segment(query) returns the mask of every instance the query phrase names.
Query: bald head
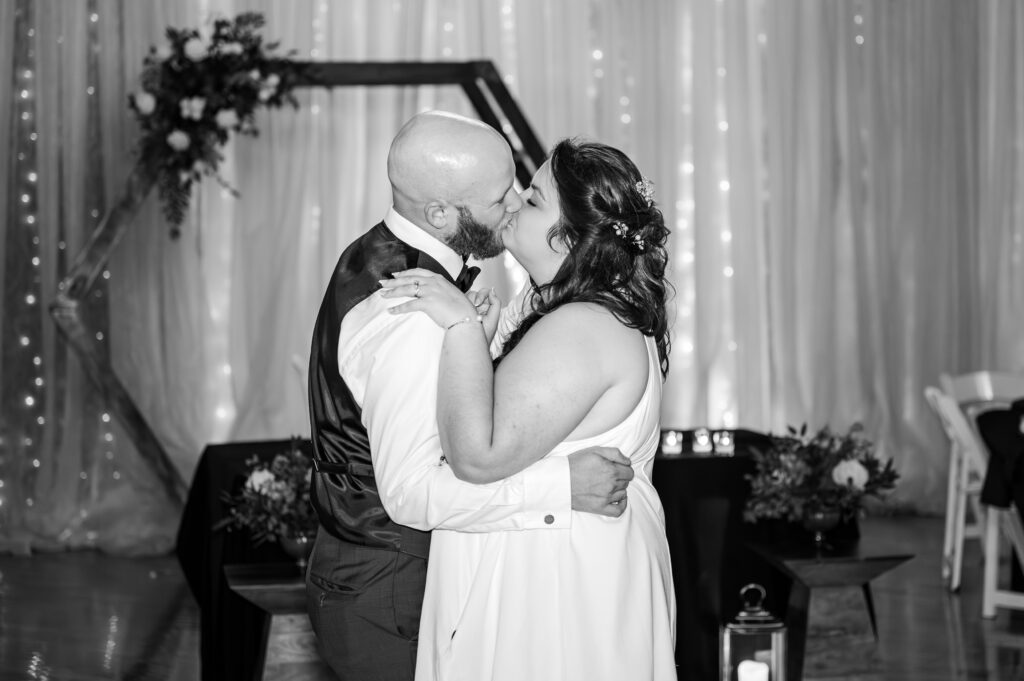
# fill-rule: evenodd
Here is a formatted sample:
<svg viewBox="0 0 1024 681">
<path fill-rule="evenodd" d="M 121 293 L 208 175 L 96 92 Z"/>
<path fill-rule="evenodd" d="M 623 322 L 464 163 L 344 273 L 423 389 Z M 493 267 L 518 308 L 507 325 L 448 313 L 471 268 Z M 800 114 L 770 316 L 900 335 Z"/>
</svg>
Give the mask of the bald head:
<svg viewBox="0 0 1024 681">
<path fill-rule="evenodd" d="M 451 113 L 433 111 L 418 114 L 405 124 L 392 142 L 387 163 L 388 175 L 392 186 L 396 210 L 415 223 L 421 224 L 423 208 L 432 202 L 440 202 L 458 206 L 493 201 L 510 188 L 514 175 L 514 162 L 508 145 L 499 133 L 484 123 Z M 504 186 L 496 196 L 490 196 L 498 185 Z"/>
</svg>

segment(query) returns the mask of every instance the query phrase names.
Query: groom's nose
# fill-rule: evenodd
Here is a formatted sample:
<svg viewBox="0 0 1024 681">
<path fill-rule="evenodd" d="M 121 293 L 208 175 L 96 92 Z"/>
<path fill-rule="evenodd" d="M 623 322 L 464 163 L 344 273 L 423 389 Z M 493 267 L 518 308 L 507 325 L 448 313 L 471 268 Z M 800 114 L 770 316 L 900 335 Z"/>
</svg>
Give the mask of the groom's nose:
<svg viewBox="0 0 1024 681">
<path fill-rule="evenodd" d="M 505 206 L 505 212 L 512 214 L 519 212 L 522 207 L 523 202 L 518 193 L 512 189 L 506 197 Z"/>
</svg>

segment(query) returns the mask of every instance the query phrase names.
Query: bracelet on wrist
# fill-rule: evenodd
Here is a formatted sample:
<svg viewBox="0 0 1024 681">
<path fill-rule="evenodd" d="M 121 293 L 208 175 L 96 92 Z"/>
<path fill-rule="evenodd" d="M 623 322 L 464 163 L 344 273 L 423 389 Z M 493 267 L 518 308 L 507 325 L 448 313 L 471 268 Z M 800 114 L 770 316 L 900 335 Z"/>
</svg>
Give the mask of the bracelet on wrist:
<svg viewBox="0 0 1024 681">
<path fill-rule="evenodd" d="M 446 331 L 451 329 L 456 326 L 464 323 L 475 322 L 482 324 L 483 320 L 483 315 L 478 314 L 474 316 L 468 316 L 458 320 L 446 326 L 445 329 Z"/>
</svg>

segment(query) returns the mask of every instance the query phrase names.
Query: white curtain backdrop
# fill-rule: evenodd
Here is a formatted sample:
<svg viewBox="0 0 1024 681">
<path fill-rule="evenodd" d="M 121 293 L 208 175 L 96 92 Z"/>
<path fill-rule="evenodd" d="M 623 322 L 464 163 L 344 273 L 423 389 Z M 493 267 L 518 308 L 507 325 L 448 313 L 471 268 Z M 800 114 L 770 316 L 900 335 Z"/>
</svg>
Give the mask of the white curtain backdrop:
<svg viewBox="0 0 1024 681">
<path fill-rule="evenodd" d="M 931 513 L 944 507 L 947 444 L 921 393 L 943 371 L 1024 370 L 1024 222 L 1021 217 L 1024 110 L 1024 7 L 1011 0 L 965 3 L 954 0 L 647 0 L 640 2 L 601 0 L 189 0 L 176 3 L 94 0 L 99 49 L 103 202 L 113 203 L 131 166 L 134 126 L 124 101 L 136 86 L 144 52 L 161 40 L 164 26 L 199 26 L 212 14 L 256 9 L 267 16 L 266 36 L 307 60 L 356 61 L 490 59 L 496 64 L 544 144 L 580 134 L 623 148 L 656 184 L 657 198 L 671 228 L 674 343 L 663 415 L 664 427 L 727 426 L 779 431 L 789 423 L 844 428 L 860 420 L 902 473 L 894 503 Z M 311 328 L 323 288 L 343 246 L 381 219 L 390 202 L 384 162 L 391 137 L 405 119 L 426 107 L 473 113 L 458 87 L 303 89 L 298 108 L 260 114 L 261 137 L 231 144 L 222 172 L 243 194 L 237 201 L 211 183 L 198 191 L 181 239 L 172 241 L 152 199 L 109 263 L 110 351 L 119 372 L 186 480 L 208 442 L 308 435 L 305 376 Z M 21 510 L 0 533 L 73 545 L 139 546 L 147 529 L 126 533 L 117 513 L 86 528 L 73 518 L 111 504 L 112 479 L 87 490 L 75 485 L 83 455 L 67 442 L 43 453 L 53 470 L 50 491 L 64 479 L 74 492 L 25 509 L 25 497 L 48 498 L 37 476 L 11 473 L 2 497 Z M 118 483 L 117 505 L 128 518 L 153 480 L 114 424 L 113 460 L 136 484 Z M 89 136 L 68 137 L 48 157 L 63 164 L 65 184 L 80 182 Z M 482 283 L 510 292 L 522 274 L 507 260 L 488 263 Z M 69 66 L 93 46 L 84 38 L 72 49 L 39 42 L 39 56 Z M 177 518 L 153 518 L 145 551 L 168 546 Z M 39 94 L 38 111 L 73 125 L 82 112 Z M 66 23 L 91 20 L 78 3 L 38 3 Z M 55 179 L 40 187 L 40 205 L 61 206 Z M 69 247 L 81 244 L 93 223 L 70 226 Z M 61 268 L 51 247 L 45 283 L 57 282 Z M 0 87 L 0 120 L 12 108 L 12 93 Z M 1 78 L 10 75 L 10 56 L 0 53 Z M 50 87 L 73 91 L 70 74 Z M 9 180 L 0 169 L 0 201 Z M 57 223 L 40 215 L 40 230 Z"/>
</svg>

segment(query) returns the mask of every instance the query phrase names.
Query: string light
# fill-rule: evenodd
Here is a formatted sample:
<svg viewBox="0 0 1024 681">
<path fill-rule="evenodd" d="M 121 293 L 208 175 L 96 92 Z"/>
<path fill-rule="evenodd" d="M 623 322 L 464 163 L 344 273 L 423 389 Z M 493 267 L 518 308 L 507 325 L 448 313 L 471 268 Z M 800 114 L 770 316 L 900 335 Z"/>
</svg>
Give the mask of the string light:
<svg viewBox="0 0 1024 681">
<path fill-rule="evenodd" d="M 734 237 L 730 223 L 730 191 L 731 187 L 728 164 L 730 139 L 726 134 L 731 128 L 728 120 L 727 83 L 728 72 L 725 61 L 724 3 L 716 2 L 714 28 L 715 33 L 714 52 L 717 79 L 714 84 L 715 109 L 718 113 L 717 129 L 721 134 L 715 137 L 712 143 L 717 146 L 713 166 L 708 170 L 718 176 L 718 203 L 712 208 L 718 215 L 709 224 L 718 228 L 720 250 L 716 253 L 709 252 L 709 257 L 721 262 L 721 270 L 724 281 L 721 290 L 721 307 L 719 336 L 729 350 L 735 349 L 734 328 L 735 313 L 732 280 L 735 273 L 731 261 L 731 246 Z M 709 369 L 708 405 L 714 406 L 710 413 L 712 425 L 717 425 L 716 421 L 725 427 L 732 427 L 735 423 L 735 400 L 736 366 L 735 353 L 715 353 L 715 358 Z"/>
<path fill-rule="evenodd" d="M 15 35 L 28 37 L 16 40 L 13 53 L 15 82 L 12 89 L 18 94 L 13 103 L 14 120 L 20 123 L 13 129 L 14 177 L 22 179 L 13 188 L 17 200 L 12 204 L 17 212 L 16 222 L 26 227 L 11 233 L 8 239 L 20 239 L 16 246 L 27 254 L 34 269 L 39 267 L 39 237 L 36 225 L 36 212 L 38 204 L 38 174 L 36 166 L 36 150 L 31 143 L 38 140 L 32 65 L 35 52 L 34 3 L 23 3 L 23 8 L 16 11 Z M 24 415 L 10 420 L 14 429 L 9 440 L 0 437 L 0 445 L 9 442 L 13 451 L 31 463 L 29 471 L 36 471 L 41 465 L 40 459 L 33 452 L 46 419 L 39 411 L 45 405 L 44 380 L 38 373 L 42 365 L 42 356 L 37 354 L 38 341 L 43 334 L 38 303 L 41 298 L 41 278 L 36 274 L 25 277 L 21 292 L 25 306 L 12 311 L 12 326 L 18 329 L 18 347 L 26 352 L 23 363 L 30 358 L 35 371 L 15 371 L 6 381 L 17 381 L 20 385 L 11 385 L 15 394 L 10 396 L 21 405 Z M 4 472 L 3 465 L 8 458 L 0 456 L 0 477 Z M 14 488 L 17 495 L 20 480 L 16 478 Z M 31 507 L 32 499 L 25 499 L 24 503 Z M 5 485 L 0 478 L 0 488 Z"/>
<path fill-rule="evenodd" d="M 518 37 L 516 33 L 516 25 L 511 0 L 506 0 L 501 8 L 502 44 L 502 63 L 510 65 L 504 77 L 505 83 L 511 89 L 516 82 L 516 66 L 519 62 L 518 51 Z"/>
</svg>

